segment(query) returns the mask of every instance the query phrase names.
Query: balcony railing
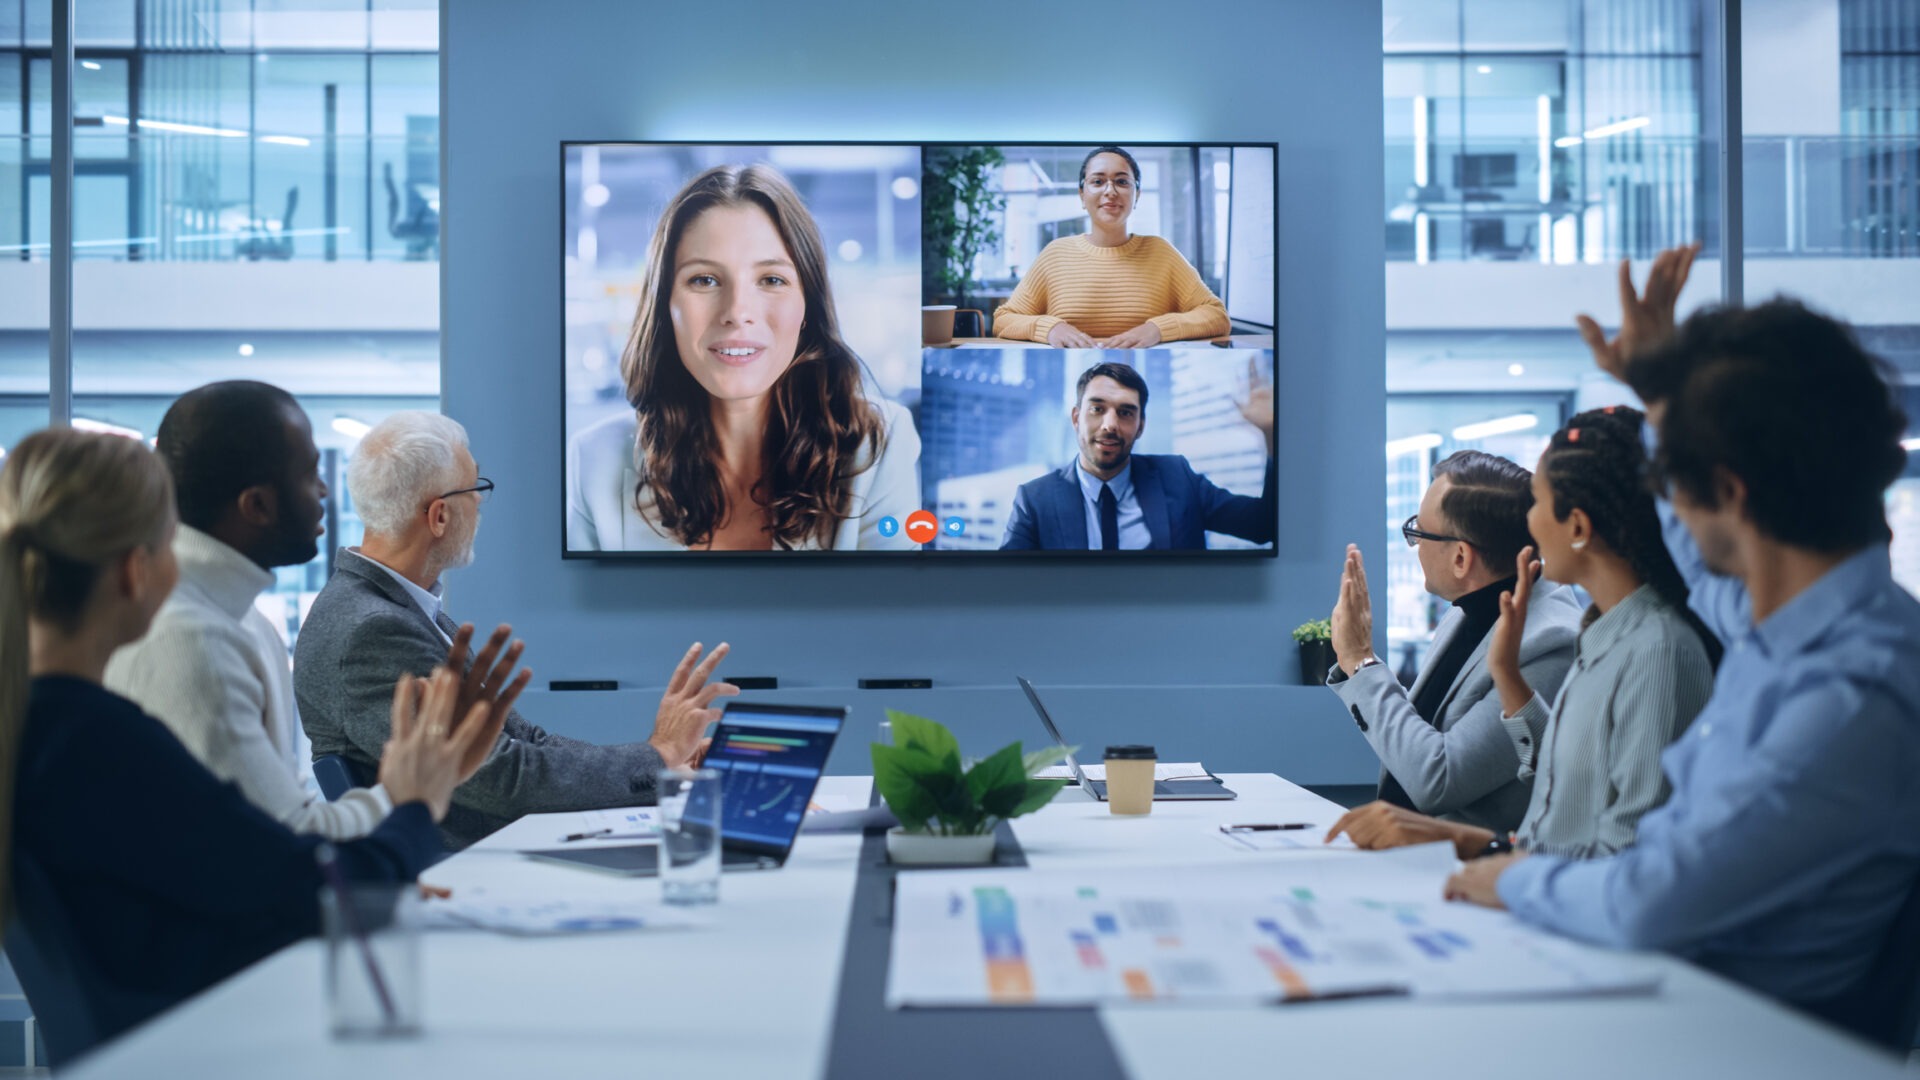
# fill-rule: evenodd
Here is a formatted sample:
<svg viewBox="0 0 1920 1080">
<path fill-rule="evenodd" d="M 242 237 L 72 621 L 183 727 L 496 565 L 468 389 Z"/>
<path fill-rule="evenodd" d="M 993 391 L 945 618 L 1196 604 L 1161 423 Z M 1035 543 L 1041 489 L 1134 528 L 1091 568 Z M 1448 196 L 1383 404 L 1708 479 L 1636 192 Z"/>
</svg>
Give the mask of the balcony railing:
<svg viewBox="0 0 1920 1080">
<path fill-rule="evenodd" d="M 1709 226 L 1716 201 L 1711 170 L 1712 143 L 1699 140 L 1628 135 L 1542 149 L 1539 140 L 1478 140 L 1437 144 L 1430 150 L 1424 184 L 1419 183 L 1412 140 L 1387 140 L 1386 201 L 1387 259 L 1413 262 L 1498 260 L 1550 263 L 1606 263 L 1622 257 L 1645 258 L 1668 246 L 1719 233 Z M 1755 137 L 1744 140 L 1744 221 L 1747 255 L 1768 258 L 1920 258 L 1920 137 L 1818 137 Z"/>
<path fill-rule="evenodd" d="M 212 133 L 128 129 L 124 121 L 82 131 L 75 136 L 75 258 L 84 260 L 161 261 L 429 261 L 438 259 L 440 196 L 437 138 L 417 136 L 321 136 L 265 135 L 208 128 Z M 44 136 L 0 138 L 0 258 L 39 260 L 49 255 L 51 139 Z"/>
</svg>

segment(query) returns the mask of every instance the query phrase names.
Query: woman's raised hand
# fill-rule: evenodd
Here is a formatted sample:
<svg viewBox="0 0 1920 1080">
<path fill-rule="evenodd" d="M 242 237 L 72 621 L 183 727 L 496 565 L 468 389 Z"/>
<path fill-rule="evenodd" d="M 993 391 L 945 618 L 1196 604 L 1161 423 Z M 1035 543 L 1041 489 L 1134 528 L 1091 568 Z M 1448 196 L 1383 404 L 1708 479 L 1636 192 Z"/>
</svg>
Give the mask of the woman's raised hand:
<svg viewBox="0 0 1920 1080">
<path fill-rule="evenodd" d="M 1521 674 L 1520 653 L 1533 583 L 1542 568 L 1531 545 L 1523 548 L 1516 558 L 1516 580 L 1514 588 L 1501 594 L 1499 619 L 1492 630 L 1487 663 L 1502 700 L 1503 714 L 1512 716 L 1531 700 L 1534 693 Z"/>
<path fill-rule="evenodd" d="M 415 801 L 425 802 L 436 823 L 445 818 L 453 789 L 473 773 L 499 735 L 507 713 L 477 701 L 461 719 L 457 714 L 462 681 L 448 668 L 439 667 L 427 678 L 404 676 L 397 682 L 391 708 L 391 733 L 382 753 L 379 778 L 396 806 Z"/>
</svg>

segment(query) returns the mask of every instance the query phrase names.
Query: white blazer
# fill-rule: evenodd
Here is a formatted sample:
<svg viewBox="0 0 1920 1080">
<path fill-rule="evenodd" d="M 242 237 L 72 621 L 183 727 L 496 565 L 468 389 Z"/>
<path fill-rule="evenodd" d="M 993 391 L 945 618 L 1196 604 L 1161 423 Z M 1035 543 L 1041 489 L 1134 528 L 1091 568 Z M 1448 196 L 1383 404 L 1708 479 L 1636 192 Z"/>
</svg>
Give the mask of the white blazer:
<svg viewBox="0 0 1920 1080">
<path fill-rule="evenodd" d="M 566 460 L 567 514 L 567 546 L 570 551 L 665 551 L 686 549 L 676 539 L 661 532 L 635 507 L 637 418 L 630 412 L 590 426 L 569 440 Z M 883 420 L 883 438 L 878 459 L 853 477 L 849 516 L 841 521 L 833 536 L 832 550 L 915 549 L 903 530 L 906 517 L 921 506 L 919 475 L 920 441 L 908 410 L 889 399 L 872 396 Z M 891 538 L 880 535 L 879 521 L 889 516 L 902 526 Z"/>
</svg>

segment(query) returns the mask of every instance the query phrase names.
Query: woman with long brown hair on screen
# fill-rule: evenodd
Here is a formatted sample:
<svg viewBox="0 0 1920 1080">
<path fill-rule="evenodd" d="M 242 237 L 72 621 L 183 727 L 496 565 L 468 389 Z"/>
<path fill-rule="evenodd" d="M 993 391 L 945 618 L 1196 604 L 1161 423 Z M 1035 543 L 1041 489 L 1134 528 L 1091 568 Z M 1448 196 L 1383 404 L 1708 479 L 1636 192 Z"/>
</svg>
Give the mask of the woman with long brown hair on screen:
<svg viewBox="0 0 1920 1080">
<path fill-rule="evenodd" d="M 717 166 L 692 179 L 671 201 L 654 229 L 640 301 L 620 363 L 633 413 L 582 430 L 567 448 L 569 550 L 767 550 L 911 547 L 902 532 L 882 533 L 881 520 L 900 522 L 920 506 L 917 434 L 907 410 L 871 391 L 866 368 L 841 338 L 819 229 L 786 177 L 768 164 Z"/>
<path fill-rule="evenodd" d="M 136 439 L 52 429 L 20 441 L 0 464 L 0 924 L 8 924 L 8 944 L 50 959 L 47 971 L 22 965 L 21 975 L 30 998 L 44 988 L 85 1003 L 95 1031 L 59 1030 L 60 1017 L 44 1017 L 50 1050 L 68 1059 L 318 929 L 319 837 L 295 835 L 201 765 L 162 723 L 100 684 L 114 649 L 140 638 L 179 577 L 172 546 L 176 525 L 173 488 L 165 464 Z M 349 881 L 405 883 L 445 854 L 433 822 L 446 814 L 452 790 L 484 760 L 504 721 L 478 703 L 455 725 L 459 681 L 442 668 L 429 680 L 401 678 L 393 700 L 394 729 L 378 774 L 396 807 L 372 835 L 333 846 L 335 868 Z"/>
<path fill-rule="evenodd" d="M 1161 237 L 1131 234 L 1127 228 L 1141 190 L 1141 171 L 1132 154 L 1118 146 L 1101 146 L 1086 155 L 1079 173 L 1080 199 L 1088 214 L 1088 233 L 1056 239 L 1043 249 L 1006 303 L 994 311 L 993 330 L 998 338 L 1043 343 L 1059 348 L 1147 349 L 1166 341 L 1216 337 L 1230 333 L 1231 323 L 1224 305 L 1177 249 Z"/>
</svg>

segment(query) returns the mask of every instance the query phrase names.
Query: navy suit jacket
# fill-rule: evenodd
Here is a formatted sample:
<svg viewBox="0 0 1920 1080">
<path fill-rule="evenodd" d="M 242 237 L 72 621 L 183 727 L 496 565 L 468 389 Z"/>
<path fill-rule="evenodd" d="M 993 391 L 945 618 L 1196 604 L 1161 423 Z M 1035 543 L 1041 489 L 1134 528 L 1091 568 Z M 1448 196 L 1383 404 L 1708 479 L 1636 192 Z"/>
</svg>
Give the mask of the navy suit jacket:
<svg viewBox="0 0 1920 1080">
<path fill-rule="evenodd" d="M 1132 482 L 1150 537 L 1149 550 L 1205 550 L 1207 531 L 1219 532 L 1263 544 L 1276 540 L 1276 462 L 1269 456 L 1261 497 L 1232 494 L 1195 471 L 1182 455 L 1134 455 L 1131 460 Z M 1019 487 L 1001 550 L 1087 550 L 1089 545 L 1084 496 L 1076 476 L 1077 461 Z"/>
</svg>

